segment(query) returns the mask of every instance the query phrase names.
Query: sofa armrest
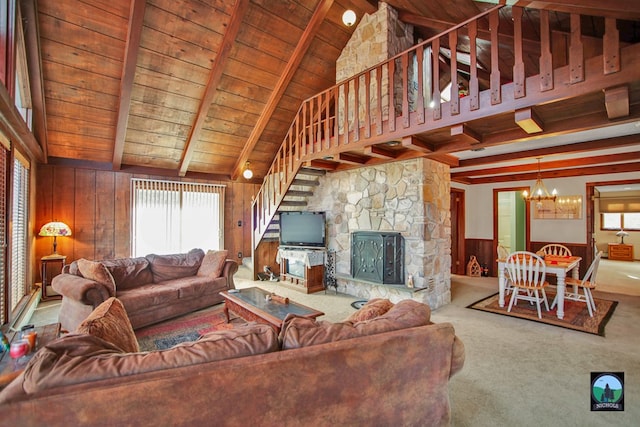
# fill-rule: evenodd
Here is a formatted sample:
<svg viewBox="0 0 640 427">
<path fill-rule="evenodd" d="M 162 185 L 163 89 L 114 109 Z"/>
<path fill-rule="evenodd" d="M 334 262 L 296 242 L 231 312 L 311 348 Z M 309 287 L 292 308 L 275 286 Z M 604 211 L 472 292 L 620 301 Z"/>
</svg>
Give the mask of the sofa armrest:
<svg viewBox="0 0 640 427">
<path fill-rule="evenodd" d="M 233 276 L 238 270 L 238 263 L 234 260 L 230 259 L 226 259 L 223 268 L 221 276 L 226 278 L 227 286 L 228 289 L 234 289 L 235 287 Z"/>
<path fill-rule="evenodd" d="M 465 360 L 465 348 L 463 342 L 455 335 L 452 348 L 452 353 L 451 368 L 449 377 L 451 378 L 452 376 L 462 370 Z"/>
<path fill-rule="evenodd" d="M 72 299 L 91 306 L 96 307 L 111 296 L 107 287 L 102 284 L 86 278 L 70 274 L 62 274 L 54 277 L 52 281 L 52 288 L 64 297 Z"/>
</svg>

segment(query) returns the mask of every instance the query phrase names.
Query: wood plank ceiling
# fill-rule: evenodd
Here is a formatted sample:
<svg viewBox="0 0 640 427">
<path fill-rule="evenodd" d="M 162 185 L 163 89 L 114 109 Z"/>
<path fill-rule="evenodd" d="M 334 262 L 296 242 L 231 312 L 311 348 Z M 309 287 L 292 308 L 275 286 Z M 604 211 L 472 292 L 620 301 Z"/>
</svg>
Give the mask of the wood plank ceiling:
<svg viewBox="0 0 640 427">
<path fill-rule="evenodd" d="M 334 85 L 336 60 L 357 26 L 347 27 L 340 21 L 344 9 L 353 9 L 359 18 L 378 9 L 374 0 L 77 0 L 21 0 L 25 32 L 34 32 L 40 37 L 26 37 L 28 51 L 38 53 L 41 66 L 30 60 L 31 79 L 42 83 L 42 91 L 34 94 L 34 105 L 44 105 L 44 109 L 34 111 L 34 132 L 44 152 L 43 162 L 214 179 L 237 179 L 248 161 L 257 181 L 262 181 L 302 101 Z M 598 127 L 640 120 L 640 82 L 633 81 L 624 95 L 629 112 L 613 124 L 605 112 L 605 94 L 601 93 L 540 107 L 536 113 L 550 135 L 587 129 L 586 120 Z M 404 22 L 414 25 L 416 41 L 428 38 L 493 6 L 489 1 L 457 0 L 445 3 L 419 0 L 388 0 Z M 549 9 L 631 19 L 619 28 L 624 43 L 638 43 L 640 12 L 627 0 L 610 0 L 604 4 L 583 1 L 589 9 L 579 8 L 564 0 L 544 3 Z M 511 113 L 464 125 L 483 135 L 486 147 L 525 140 Z M 419 136 L 446 154 L 468 151 L 470 145 L 452 137 L 449 128 Z M 583 24 L 582 37 L 591 55 L 601 54 L 602 20 L 594 19 Z M 528 40 L 528 49 L 539 52 L 538 16 L 535 10 L 524 17 L 523 38 Z M 489 49 L 483 48 L 489 33 L 489 23 L 479 30 L 479 63 L 490 64 Z M 501 12 L 500 40 L 508 45 L 513 36 L 509 13 Z M 640 149 L 636 138 L 609 139 L 605 147 L 620 145 Z M 508 81 L 512 68 L 512 57 L 500 57 L 501 76 Z M 569 37 L 567 23 L 555 22 L 558 44 Z M 527 75 L 537 74 L 539 65 L 525 53 Z M 375 148 L 352 155 L 375 157 Z M 403 150 L 419 150 L 419 144 L 403 144 Z M 481 84 L 488 88 L 490 76 L 481 74 Z M 571 152 L 570 145 L 561 145 L 553 150 Z M 484 170 L 492 160 L 475 161 Z M 593 156 L 593 151 L 581 150 L 583 157 Z M 518 156 L 535 157 L 532 150 Z M 354 167 L 354 162 L 345 161 L 343 167 Z M 458 178 L 470 182 L 470 173 Z M 532 163 L 519 171 L 531 171 Z M 447 68 L 445 59 L 439 66 Z"/>
</svg>

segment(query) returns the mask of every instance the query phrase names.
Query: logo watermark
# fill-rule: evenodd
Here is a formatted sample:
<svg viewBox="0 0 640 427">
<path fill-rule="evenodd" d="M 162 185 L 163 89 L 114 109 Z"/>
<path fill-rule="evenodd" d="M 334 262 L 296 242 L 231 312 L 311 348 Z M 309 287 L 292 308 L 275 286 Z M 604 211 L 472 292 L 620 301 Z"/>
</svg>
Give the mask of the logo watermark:
<svg viewBox="0 0 640 427">
<path fill-rule="evenodd" d="M 591 372 L 591 411 L 624 411 L 624 372 Z"/>
</svg>

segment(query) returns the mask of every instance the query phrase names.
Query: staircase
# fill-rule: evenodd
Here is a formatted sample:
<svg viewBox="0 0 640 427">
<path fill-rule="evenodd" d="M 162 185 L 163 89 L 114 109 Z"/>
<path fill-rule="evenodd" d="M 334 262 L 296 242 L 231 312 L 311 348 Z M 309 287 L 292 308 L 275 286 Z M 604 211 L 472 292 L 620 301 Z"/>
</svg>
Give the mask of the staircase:
<svg viewBox="0 0 640 427">
<path fill-rule="evenodd" d="M 303 210 L 306 208 L 308 200 L 314 193 L 314 188 L 319 185 L 319 177 L 324 176 L 326 171 L 318 169 L 306 168 L 302 167 L 297 173 L 275 214 L 268 225 L 262 238 L 264 242 L 279 242 L 279 213 L 282 211 L 290 211 Z"/>
</svg>

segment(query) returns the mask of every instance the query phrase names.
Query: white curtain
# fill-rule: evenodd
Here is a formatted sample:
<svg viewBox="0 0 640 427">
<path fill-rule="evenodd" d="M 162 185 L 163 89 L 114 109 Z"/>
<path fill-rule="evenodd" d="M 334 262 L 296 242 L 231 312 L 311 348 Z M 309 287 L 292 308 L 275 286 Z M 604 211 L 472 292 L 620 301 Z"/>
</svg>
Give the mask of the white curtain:
<svg viewBox="0 0 640 427">
<path fill-rule="evenodd" d="M 220 185 L 141 179 L 132 179 L 133 256 L 143 256 L 151 253 L 165 254 L 186 252 L 194 248 L 200 248 L 206 251 L 210 249 L 217 250 L 223 247 L 223 222 L 225 186 Z"/>
</svg>

